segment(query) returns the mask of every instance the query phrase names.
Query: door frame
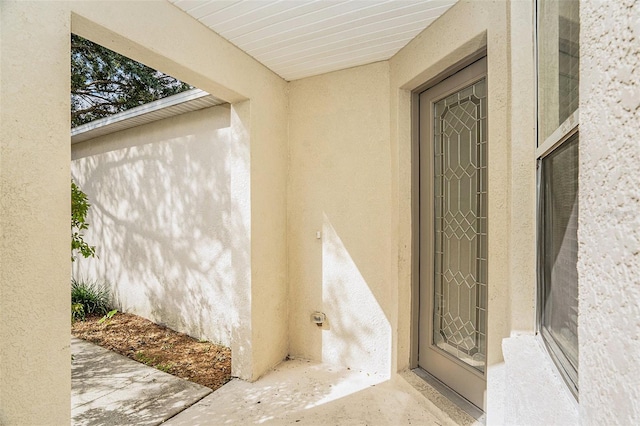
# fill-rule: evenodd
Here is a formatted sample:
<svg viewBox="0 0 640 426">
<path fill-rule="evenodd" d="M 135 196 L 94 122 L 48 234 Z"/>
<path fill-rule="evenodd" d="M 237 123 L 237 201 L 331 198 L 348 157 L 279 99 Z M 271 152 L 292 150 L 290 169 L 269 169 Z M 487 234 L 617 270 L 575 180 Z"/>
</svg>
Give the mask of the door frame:
<svg viewBox="0 0 640 426">
<path fill-rule="evenodd" d="M 415 88 L 411 94 L 411 225 L 411 299 L 410 354 L 409 365 L 411 369 L 418 368 L 419 329 L 420 299 L 420 168 L 420 130 L 419 101 L 420 94 L 484 57 L 488 61 L 486 46 L 451 66 L 446 68 L 432 78 Z M 490 337 L 487 333 L 487 349 L 489 346 Z"/>
<path fill-rule="evenodd" d="M 448 391 L 444 393 L 451 400 L 462 408 L 468 405 L 471 410 L 480 414 L 486 407 L 486 396 L 488 359 L 485 358 L 485 370 L 479 373 L 453 357 L 432 353 L 435 349 L 430 342 L 433 324 L 432 320 L 428 320 L 428 330 L 424 330 L 423 316 L 431 317 L 433 308 L 431 298 L 424 295 L 424 291 L 432 292 L 434 283 L 428 277 L 426 289 L 421 281 L 433 274 L 433 247 L 434 239 L 432 222 L 424 225 L 423 221 L 431 222 L 434 214 L 428 210 L 433 203 L 428 201 L 426 207 L 421 199 L 427 189 L 427 199 L 432 192 L 433 177 L 424 175 L 432 172 L 432 167 L 421 170 L 424 165 L 421 155 L 421 131 L 425 129 L 421 119 L 424 114 L 420 112 L 420 99 L 425 92 L 435 90 L 445 96 L 462 88 L 474 80 L 488 80 L 488 70 L 486 49 L 469 57 L 443 72 L 426 84 L 422 85 L 412 93 L 412 168 L 411 172 L 412 186 L 412 251 L 411 328 L 410 367 L 425 370 L 419 371 L 432 378 Z M 471 387 L 476 402 L 471 403 L 451 388 L 431 375 L 449 371 L 452 365 L 467 371 L 460 374 L 472 374 L 469 378 L 473 383 Z M 427 365 L 418 366 L 418 357 L 421 346 L 429 352 L 431 359 Z M 450 378 L 454 381 L 450 386 L 456 386 L 460 392 L 465 393 L 462 388 L 466 388 L 457 373 Z M 443 90 L 438 85 L 446 80 L 456 78 L 454 85 Z M 420 246 L 425 225 L 429 230 L 427 246 Z M 487 322 L 485 325 L 485 357 L 488 355 L 489 341 Z M 422 152 L 422 156 L 426 155 L 433 160 L 433 146 L 429 145 L 426 152 Z M 433 129 L 431 124 L 427 124 L 430 135 Z M 481 382 L 484 394 L 479 394 Z M 421 182 L 430 188 L 421 188 Z M 432 143 L 432 135 L 428 139 Z M 478 395 L 484 395 L 478 399 Z"/>
</svg>

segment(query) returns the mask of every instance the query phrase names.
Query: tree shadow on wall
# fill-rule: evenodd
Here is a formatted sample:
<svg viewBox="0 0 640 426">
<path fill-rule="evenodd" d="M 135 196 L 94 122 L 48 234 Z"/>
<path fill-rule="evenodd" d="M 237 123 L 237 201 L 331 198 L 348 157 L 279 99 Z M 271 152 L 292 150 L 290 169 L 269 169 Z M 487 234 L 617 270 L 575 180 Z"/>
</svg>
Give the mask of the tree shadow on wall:
<svg viewBox="0 0 640 426">
<path fill-rule="evenodd" d="M 250 195 L 232 191 L 233 180 L 250 171 L 248 147 L 231 144 L 228 107 L 213 107 L 149 124 L 85 142 L 74 148 L 73 176 L 88 195 L 92 204 L 89 220 L 91 225 L 85 239 L 96 245 L 99 259 L 79 259 L 74 267 L 76 273 L 109 280 L 121 310 L 137 314 L 192 336 L 230 345 L 232 331 L 241 320 L 235 308 L 238 288 L 243 289 L 250 276 L 250 236 L 247 227 L 247 212 L 241 210 L 242 200 Z"/>
</svg>

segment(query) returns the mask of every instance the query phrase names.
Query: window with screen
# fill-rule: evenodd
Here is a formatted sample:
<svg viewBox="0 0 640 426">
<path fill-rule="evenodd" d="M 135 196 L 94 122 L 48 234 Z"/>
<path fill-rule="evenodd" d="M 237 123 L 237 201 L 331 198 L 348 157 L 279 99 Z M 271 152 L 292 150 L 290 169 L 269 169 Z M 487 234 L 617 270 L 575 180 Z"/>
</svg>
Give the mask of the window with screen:
<svg viewBox="0 0 640 426">
<path fill-rule="evenodd" d="M 539 331 L 552 358 L 573 394 L 578 397 L 578 277 L 577 270 L 578 248 L 579 140 L 578 84 L 579 80 L 579 0 L 537 0 L 538 111 L 538 145 L 536 153 L 538 164 L 538 325 Z"/>
</svg>

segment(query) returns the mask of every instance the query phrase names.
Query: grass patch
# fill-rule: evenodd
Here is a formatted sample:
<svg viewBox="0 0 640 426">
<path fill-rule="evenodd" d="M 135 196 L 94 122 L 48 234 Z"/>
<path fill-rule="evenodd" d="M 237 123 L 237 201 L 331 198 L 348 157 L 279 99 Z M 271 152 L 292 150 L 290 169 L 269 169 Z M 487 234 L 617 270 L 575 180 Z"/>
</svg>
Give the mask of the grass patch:
<svg viewBox="0 0 640 426">
<path fill-rule="evenodd" d="M 135 359 L 139 362 L 149 366 L 151 366 L 156 362 L 156 358 L 148 356 L 142 351 L 138 351 L 135 355 Z"/>
<path fill-rule="evenodd" d="M 166 364 L 159 364 L 155 365 L 155 368 L 166 373 L 170 373 L 171 369 L 172 369 L 173 365 L 169 363 L 164 363 Z"/>
<path fill-rule="evenodd" d="M 142 351 L 135 352 L 135 360 L 146 365 L 157 369 L 166 373 L 170 373 L 171 369 L 173 368 L 173 364 L 169 362 L 163 363 L 158 363 L 156 358 L 152 356 L 149 356 Z"/>
</svg>

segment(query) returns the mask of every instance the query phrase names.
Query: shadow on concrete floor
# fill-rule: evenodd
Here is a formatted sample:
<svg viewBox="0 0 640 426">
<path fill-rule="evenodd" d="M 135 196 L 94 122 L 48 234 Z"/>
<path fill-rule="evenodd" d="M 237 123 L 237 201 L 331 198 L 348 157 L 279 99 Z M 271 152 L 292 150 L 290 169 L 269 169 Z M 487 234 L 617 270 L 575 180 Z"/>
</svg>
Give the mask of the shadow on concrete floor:
<svg viewBox="0 0 640 426">
<path fill-rule="evenodd" d="M 72 338 L 71 349 L 73 355 L 72 366 L 72 425 L 153 425 L 160 424 L 198 401 L 212 392 L 209 388 L 176 377 L 147 366 L 83 340 Z"/>
<path fill-rule="evenodd" d="M 165 423 L 170 426 L 189 425 L 242 425 L 249 424 L 318 425 L 464 425 L 480 424 L 460 410 L 448 413 L 435 405 L 401 376 L 397 375 L 391 379 L 363 372 L 301 360 L 292 360 L 283 363 L 253 384 L 235 379 Z"/>
<path fill-rule="evenodd" d="M 284 362 L 256 382 L 250 383 L 235 379 L 213 393 L 210 389 L 164 373 L 87 342 L 72 338 L 72 425 L 153 425 L 165 422 L 168 426 L 190 425 L 237 425 L 256 424 L 301 425 L 413 425 L 468 426 L 481 424 L 453 405 L 413 373 L 408 372 L 389 378 L 360 371 L 303 360 L 292 360 Z"/>
</svg>

